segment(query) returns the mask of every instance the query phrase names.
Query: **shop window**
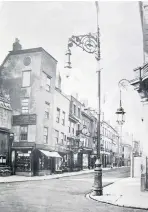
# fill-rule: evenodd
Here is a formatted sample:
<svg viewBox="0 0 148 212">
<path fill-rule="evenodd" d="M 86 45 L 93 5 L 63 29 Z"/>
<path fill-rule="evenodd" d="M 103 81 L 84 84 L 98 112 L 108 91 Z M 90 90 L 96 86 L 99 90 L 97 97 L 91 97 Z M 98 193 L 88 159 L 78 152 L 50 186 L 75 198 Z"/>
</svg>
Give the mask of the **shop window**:
<svg viewBox="0 0 148 212">
<path fill-rule="evenodd" d="M 23 71 L 22 74 L 22 87 L 29 87 L 30 86 L 31 72 L 30 70 L 26 71 Z"/>
<path fill-rule="evenodd" d="M 48 143 L 48 128 L 46 127 L 44 127 L 44 143 Z"/>
<path fill-rule="evenodd" d="M 0 156 L 0 165 L 6 165 L 6 156 Z"/>
<path fill-rule="evenodd" d="M 28 126 L 21 126 L 20 129 L 20 140 L 23 141 L 27 141 L 28 139 Z"/>
<path fill-rule="evenodd" d="M 60 109 L 58 107 L 57 110 L 56 122 L 59 123 L 60 119 Z"/>
<path fill-rule="evenodd" d="M 39 170 L 44 170 L 44 165 L 45 167 L 44 162 L 45 158 L 44 155 L 41 155 L 39 158 Z"/>
<path fill-rule="evenodd" d="M 19 172 L 26 172 L 31 171 L 31 164 L 30 151 L 27 150 L 26 152 L 25 150 L 22 152 L 18 151 L 16 154 L 16 171 Z"/>
<path fill-rule="evenodd" d="M 29 98 L 25 98 L 21 100 L 22 112 L 24 114 L 28 113 L 29 111 Z"/>
</svg>

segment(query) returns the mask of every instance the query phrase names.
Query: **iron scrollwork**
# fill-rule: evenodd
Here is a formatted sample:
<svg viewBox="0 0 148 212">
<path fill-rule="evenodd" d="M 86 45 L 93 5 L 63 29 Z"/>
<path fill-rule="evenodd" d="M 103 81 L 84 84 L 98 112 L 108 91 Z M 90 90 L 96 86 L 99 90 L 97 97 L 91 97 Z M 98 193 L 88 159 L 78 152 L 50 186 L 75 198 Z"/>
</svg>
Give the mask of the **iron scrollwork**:
<svg viewBox="0 0 148 212">
<path fill-rule="evenodd" d="M 86 53 L 94 54 L 96 55 L 96 59 L 100 60 L 100 46 L 99 33 L 90 33 L 88 34 L 76 36 L 71 36 L 73 37 L 69 38 L 68 44 L 68 48 L 69 48 L 73 47 L 73 43 L 74 44 L 82 49 L 82 50 L 88 52 Z"/>
</svg>

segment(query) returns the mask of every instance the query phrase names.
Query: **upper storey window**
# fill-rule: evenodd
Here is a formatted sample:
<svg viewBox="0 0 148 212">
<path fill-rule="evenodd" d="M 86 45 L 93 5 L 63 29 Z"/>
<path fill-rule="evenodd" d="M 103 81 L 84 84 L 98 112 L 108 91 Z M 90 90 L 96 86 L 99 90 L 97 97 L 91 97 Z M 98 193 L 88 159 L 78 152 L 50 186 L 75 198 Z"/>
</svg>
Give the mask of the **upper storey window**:
<svg viewBox="0 0 148 212">
<path fill-rule="evenodd" d="M 47 75 L 46 84 L 46 90 L 49 91 L 50 91 L 51 82 L 51 78 L 48 76 Z"/>
<path fill-rule="evenodd" d="M 29 70 L 27 71 L 23 71 L 22 74 L 22 87 L 29 87 L 30 86 L 31 78 L 31 71 Z"/>
</svg>

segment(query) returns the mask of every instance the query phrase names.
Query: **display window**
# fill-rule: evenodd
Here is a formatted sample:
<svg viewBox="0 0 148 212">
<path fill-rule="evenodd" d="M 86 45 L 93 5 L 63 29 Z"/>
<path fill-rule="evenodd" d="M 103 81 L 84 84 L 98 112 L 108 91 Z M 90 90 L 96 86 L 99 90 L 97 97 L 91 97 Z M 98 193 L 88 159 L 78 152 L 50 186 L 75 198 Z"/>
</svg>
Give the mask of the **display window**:
<svg viewBox="0 0 148 212">
<path fill-rule="evenodd" d="M 17 151 L 16 154 L 16 172 L 27 172 L 31 171 L 31 151 Z"/>
</svg>

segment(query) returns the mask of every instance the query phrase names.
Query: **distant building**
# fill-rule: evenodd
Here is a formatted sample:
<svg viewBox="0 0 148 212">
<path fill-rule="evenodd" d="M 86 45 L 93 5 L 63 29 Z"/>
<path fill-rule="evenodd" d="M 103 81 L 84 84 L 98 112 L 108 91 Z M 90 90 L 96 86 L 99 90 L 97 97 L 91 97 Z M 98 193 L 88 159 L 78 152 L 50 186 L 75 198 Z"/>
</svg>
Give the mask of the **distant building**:
<svg viewBox="0 0 148 212">
<path fill-rule="evenodd" d="M 52 138 L 53 125 L 54 103 L 55 83 L 56 79 L 56 72 L 57 60 L 55 59 L 47 52 L 42 48 L 23 49 L 17 38 L 13 46 L 13 50 L 9 52 L 1 66 L 1 76 L 3 88 L 6 93 L 10 95 L 10 99 L 13 112 L 12 128 L 15 136 L 13 145 L 12 150 L 13 148 L 12 154 L 15 155 L 15 173 L 21 175 L 42 175 L 51 173 L 55 164 L 52 163 L 51 157 L 53 158 L 60 157 L 56 152 L 55 154 L 54 142 Z M 52 154 L 50 153 L 52 150 Z"/>
<path fill-rule="evenodd" d="M 122 165 L 126 166 L 130 166 L 131 162 L 131 153 L 132 149 L 131 145 L 127 144 L 124 144 L 123 142 L 122 147 L 122 152 L 123 164 Z"/>
<path fill-rule="evenodd" d="M 64 170 L 66 171 L 70 165 L 70 152 L 67 147 L 68 128 L 69 118 L 69 113 L 70 101 L 66 95 L 62 93 L 61 86 L 61 79 L 60 74 L 57 78 L 57 86 L 55 90 L 54 97 L 54 101 L 53 120 L 53 140 L 55 148 L 55 151 L 59 153 L 62 158 L 57 158 L 56 159 L 56 164 L 55 171 L 57 171 L 62 168 L 63 172 Z"/>
<path fill-rule="evenodd" d="M 94 138 L 96 134 L 96 119 L 89 110 L 89 109 L 85 108 L 85 105 L 79 101 L 76 97 L 72 96 L 69 97 L 70 101 L 70 105 L 69 122 L 68 136 L 67 138 L 69 151 L 71 152 L 71 166 L 70 164 L 71 169 L 76 170 L 89 169 L 92 165 L 92 160 L 94 156 L 95 147 L 94 142 Z"/>
<path fill-rule="evenodd" d="M 101 153 L 102 163 L 103 167 L 105 167 L 113 165 L 117 165 L 119 157 L 119 151 L 118 153 L 119 145 L 119 137 L 118 133 L 110 124 L 105 121 L 102 121 L 101 126 Z"/>
<path fill-rule="evenodd" d="M 140 141 L 133 141 L 133 151 L 134 157 L 138 157 L 141 156 L 141 150 L 140 145 Z"/>
<path fill-rule="evenodd" d="M 81 102 L 74 97 L 73 96 L 69 96 L 70 102 L 69 114 L 68 131 L 68 135 L 67 140 L 68 148 L 71 153 L 71 157 L 70 162 L 71 160 L 70 168 L 73 169 L 82 169 L 81 164 L 82 164 L 81 161 L 82 160 L 81 155 L 78 151 L 79 151 L 80 143 L 80 141 L 76 134 L 76 131 L 79 130 L 80 130 L 81 118 L 81 114 L 82 106 Z"/>
<path fill-rule="evenodd" d="M 93 144 L 94 140 L 93 136 L 95 125 L 94 118 L 92 114 L 89 109 L 85 108 L 85 105 L 83 105 L 81 115 L 81 123 L 80 128 L 77 132 L 80 140 L 81 146 L 80 152 L 82 156 L 82 162 L 81 160 L 82 166 L 82 168 L 85 169 L 91 166 L 91 156 L 93 153 Z"/>
</svg>

